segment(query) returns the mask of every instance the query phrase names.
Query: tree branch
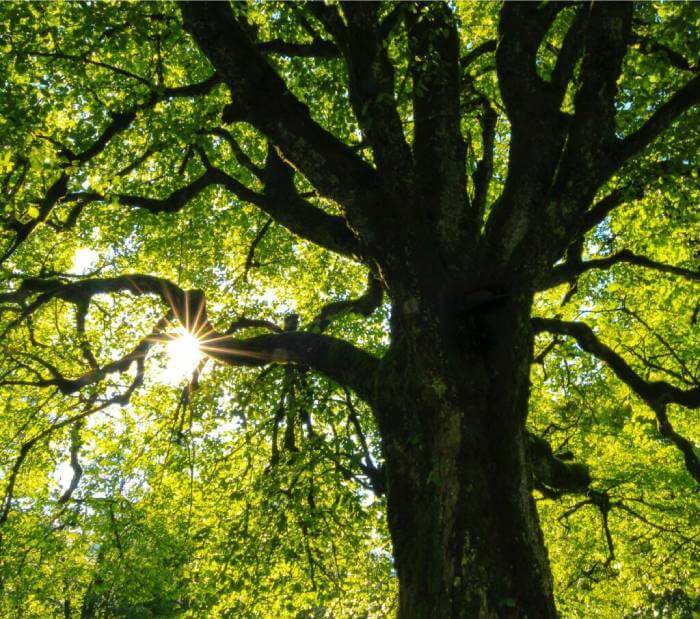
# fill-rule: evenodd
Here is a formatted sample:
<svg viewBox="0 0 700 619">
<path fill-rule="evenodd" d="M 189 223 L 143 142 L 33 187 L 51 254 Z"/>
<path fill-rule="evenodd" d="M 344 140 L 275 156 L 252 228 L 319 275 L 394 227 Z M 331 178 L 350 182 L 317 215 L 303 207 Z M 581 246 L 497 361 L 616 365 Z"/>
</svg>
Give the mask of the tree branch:
<svg viewBox="0 0 700 619">
<path fill-rule="evenodd" d="M 211 91 L 213 87 L 222 82 L 215 72 L 210 78 L 198 83 L 184 86 L 168 88 L 161 90 L 152 90 L 146 101 L 127 110 L 112 114 L 112 120 L 103 130 L 97 139 L 87 148 L 77 153 L 65 147 L 60 154 L 72 162 L 84 162 L 93 158 L 103 150 L 114 136 L 128 128 L 135 119 L 139 112 L 151 108 L 161 101 L 167 100 L 171 98 L 192 97 L 205 94 Z"/>
<path fill-rule="evenodd" d="M 56 204 L 65 196 L 67 191 L 69 178 L 64 171 L 48 190 L 40 206 L 38 216 L 25 223 L 17 221 L 11 221 L 10 226 L 15 232 L 15 236 L 8 247 L 0 258 L 0 265 L 4 262 L 14 253 L 21 243 L 25 241 L 36 227 L 47 219 Z"/>
<path fill-rule="evenodd" d="M 394 4 L 392 8 L 381 21 L 379 25 L 379 34 L 382 39 L 386 40 L 394 29 L 400 22 L 405 13 L 408 9 L 410 5 L 406 3 L 399 2 Z"/>
<path fill-rule="evenodd" d="M 266 188 L 264 194 L 257 193 L 220 169 L 205 162 L 207 168 L 204 173 L 193 181 L 163 198 L 154 198 L 125 194 L 118 194 L 114 197 L 122 205 L 145 209 L 154 214 L 179 211 L 192 199 L 210 186 L 222 186 L 240 199 L 256 206 L 293 233 L 331 251 L 353 257 L 361 255 L 359 243 L 342 217 L 330 215 L 298 196 L 292 185 L 288 191 L 283 192 L 271 190 L 278 184 L 276 175 L 270 172 L 270 157 L 265 172 Z M 108 201 L 109 198 L 94 192 L 80 192 L 67 195 L 68 199 L 81 200 Z M 275 155 L 280 165 L 293 174 L 292 170 Z"/>
<path fill-rule="evenodd" d="M 661 161 L 643 169 L 631 172 L 631 179 L 627 184 L 613 190 L 580 215 L 571 228 L 574 241 L 582 237 L 587 231 L 592 229 L 600 223 L 616 208 L 624 204 L 644 198 L 649 182 L 656 180 L 660 176 L 666 177 L 685 176 L 691 178 L 694 169 L 690 163 L 667 161 Z"/>
<path fill-rule="evenodd" d="M 550 85 L 539 77 L 536 67 L 536 55 L 541 41 L 559 12 L 564 9 L 564 3 L 548 3 L 544 5 L 529 3 L 506 2 L 502 6 L 499 19 L 499 40 L 496 52 L 496 63 L 501 93 L 509 117 L 514 125 L 526 124 L 531 116 L 554 112 L 557 108 Z"/>
<path fill-rule="evenodd" d="M 700 387 L 683 390 L 665 381 L 647 381 L 637 374 L 621 356 L 599 340 L 591 328 L 584 323 L 568 322 L 554 319 L 532 318 L 532 325 L 535 333 L 548 332 L 573 337 L 582 349 L 606 363 L 617 376 L 655 412 L 661 434 L 673 442 L 684 455 L 686 467 L 696 481 L 700 482 L 700 462 L 690 441 L 676 432 L 669 422 L 666 410 L 667 404 L 674 403 L 693 409 L 700 408 Z"/>
<path fill-rule="evenodd" d="M 630 187 L 623 187 L 612 191 L 596 203 L 583 215 L 576 238 L 582 237 L 586 231 L 590 230 L 599 224 L 616 208 L 624 204 L 632 199 L 640 199 L 643 195 L 643 190 L 635 190 Z"/>
<path fill-rule="evenodd" d="M 360 242 L 350 229 L 345 218 L 326 213 L 298 195 L 293 182 L 294 170 L 282 160 L 275 148 L 268 143 L 268 153 L 264 173 L 265 185 L 264 200 L 257 205 L 278 223 L 297 235 L 332 251 L 351 257 L 361 257 L 364 253 Z M 227 186 L 228 189 L 235 192 L 231 186 Z"/>
<path fill-rule="evenodd" d="M 312 322 L 309 327 L 311 329 L 317 329 L 322 332 L 327 328 L 334 317 L 350 313 L 355 313 L 367 317 L 371 315 L 381 304 L 383 300 L 383 288 L 380 281 L 374 273 L 370 271 L 368 277 L 368 287 L 366 292 L 359 298 L 332 302 L 323 307 L 316 318 Z"/>
<path fill-rule="evenodd" d="M 583 464 L 566 462 L 555 455 L 547 441 L 529 431 L 527 435 L 528 445 L 528 452 L 536 488 L 540 490 L 549 498 L 556 498 L 568 493 L 580 494 L 587 491 L 591 482 L 590 472 L 587 466 Z"/>
<path fill-rule="evenodd" d="M 308 57 L 330 59 L 340 57 L 340 51 L 333 42 L 320 39 L 316 39 L 310 43 L 305 43 L 289 42 L 278 38 L 269 41 L 257 42 L 257 48 L 264 53 L 274 54 L 291 57 Z"/>
<path fill-rule="evenodd" d="M 665 44 L 657 42 L 650 37 L 639 35 L 635 35 L 634 40 L 639 46 L 640 52 L 646 54 L 653 54 L 657 53 L 666 57 L 671 65 L 680 70 L 697 73 L 700 68 L 697 63 L 691 64 L 688 59 Z"/>
<path fill-rule="evenodd" d="M 628 249 L 624 249 L 605 258 L 599 258 L 586 261 L 567 261 L 554 267 L 549 277 L 543 284 L 543 289 L 550 288 L 571 281 L 583 273 L 596 269 L 607 269 L 619 263 L 627 263 L 648 268 L 655 270 L 680 276 L 691 281 L 700 281 L 700 272 L 685 268 L 666 264 L 635 253 Z"/>
<path fill-rule="evenodd" d="M 253 240 L 248 250 L 244 266 L 243 280 L 247 281 L 248 274 L 253 266 L 258 264 L 255 260 L 255 252 L 259 244 L 262 240 L 273 223 L 273 219 L 269 216 L 265 223 L 261 226 Z"/>
<path fill-rule="evenodd" d="M 322 25 L 328 34 L 332 36 L 339 48 L 343 48 L 347 46 L 347 28 L 341 16 L 337 5 L 333 4 L 327 4 L 323 2 L 309 2 L 304 6 Z"/>
<path fill-rule="evenodd" d="M 497 48 L 497 42 L 495 39 L 491 39 L 484 42 L 470 50 L 460 58 L 460 64 L 462 71 L 465 71 L 472 63 L 485 54 L 495 52 Z"/>
<path fill-rule="evenodd" d="M 111 362 L 102 367 L 95 367 L 86 373 L 74 379 L 63 376 L 56 368 L 40 358 L 30 356 L 36 361 L 48 369 L 53 378 L 44 378 L 40 377 L 33 381 L 23 381 L 5 380 L 4 385 L 19 384 L 28 386 L 45 387 L 54 386 L 64 395 L 73 395 L 85 387 L 97 383 L 110 374 L 126 372 L 135 362 L 138 369 L 137 375 L 143 372 L 142 365 L 147 354 L 160 335 L 170 319 L 169 314 L 157 323 L 150 335 L 141 340 L 132 351 L 117 360 Z M 33 308 L 32 312 L 36 310 L 38 306 Z M 78 301 L 83 303 L 88 301 Z"/>
<path fill-rule="evenodd" d="M 556 226 L 558 214 L 552 206 L 559 203 L 548 199 L 559 165 L 568 130 L 568 117 L 559 110 L 558 96 L 553 86 L 540 77 L 537 70 L 537 52 L 542 40 L 559 12 L 565 8 L 565 3 L 533 3 L 507 2 L 502 5 L 499 20 L 499 41 L 496 53 L 496 66 L 499 86 L 511 128 L 507 176 L 501 196 L 492 206 L 485 230 L 485 244 L 494 263 L 509 267 L 518 264 L 517 270 L 521 270 L 523 261 L 534 254 L 544 255 L 556 244 L 553 235 L 561 226 Z M 533 250 L 536 245 L 542 245 L 541 250 Z"/>
<path fill-rule="evenodd" d="M 472 181 L 474 185 L 474 197 L 472 203 L 472 207 L 475 213 L 478 224 L 482 222 L 487 203 L 489 187 L 493 173 L 494 152 L 496 127 L 498 116 L 486 97 L 481 95 L 480 102 L 482 110 L 479 120 L 481 132 L 482 155 L 472 175 Z"/>
<path fill-rule="evenodd" d="M 259 366 L 271 363 L 291 363 L 310 367 L 337 382 L 353 389 L 363 398 L 372 401 L 374 397 L 375 378 L 379 363 L 378 359 L 345 341 L 318 333 L 286 332 L 241 339 L 227 333 L 218 333 L 210 323 L 207 316 L 204 293 L 197 290 L 186 291 L 168 280 L 143 274 L 132 274 L 111 278 L 98 278 L 67 283 L 56 280 L 27 279 L 16 291 L 0 295 L 0 301 L 20 302 L 33 295 L 38 295 L 21 313 L 20 321 L 54 298 L 77 304 L 89 303 L 94 295 L 121 292 L 130 292 L 135 295 L 153 294 L 166 304 L 176 319 L 199 337 L 201 349 L 210 357 L 222 363 L 244 366 Z M 143 358 L 150 347 L 165 324 L 162 320 L 151 335 L 143 340 L 130 354 L 96 371 L 91 371 L 77 379 L 52 378 L 44 380 L 40 386 L 56 385 L 64 394 L 73 393 L 99 380 L 108 373 L 126 370 L 133 361 Z"/>
<path fill-rule="evenodd" d="M 379 173 L 387 187 L 389 195 L 402 196 L 407 195 L 406 185 L 411 182 L 413 158 L 405 139 L 403 126 L 397 110 L 394 92 L 394 70 L 389 58 L 380 29 L 378 15 L 379 3 L 343 2 L 341 6 L 347 23 L 343 51 L 348 71 L 350 101 L 361 128 L 372 149 Z"/>
<path fill-rule="evenodd" d="M 143 359 L 138 359 L 136 374 L 132 382 L 123 393 L 118 393 L 101 402 L 98 406 L 93 406 L 97 398 L 93 395 L 86 400 L 84 411 L 75 415 L 56 422 L 23 443 L 8 476 L 5 493 L 0 510 L 0 528 L 7 522 L 12 505 L 17 478 L 21 468 L 28 455 L 38 442 L 64 427 L 81 422 L 89 416 L 114 404 L 126 405 L 136 389 L 142 384 L 144 369 Z"/>
<path fill-rule="evenodd" d="M 211 331 L 203 340 L 201 347 L 206 354 L 219 362 L 235 366 L 262 366 L 271 363 L 290 363 L 309 367 L 340 384 L 352 388 L 365 400 L 371 402 L 375 399 L 375 390 L 374 377 L 378 369 L 378 359 L 343 340 L 320 334 L 304 332 L 285 332 L 278 334 L 262 335 L 244 339 L 222 336 Z"/>
<path fill-rule="evenodd" d="M 661 404 L 675 403 L 691 408 L 700 408 L 700 387 L 687 390 L 680 389 L 664 381 L 655 381 L 647 382 L 628 365 L 621 356 L 599 340 L 590 327 L 584 323 L 568 322 L 554 319 L 532 318 L 532 324 L 536 333 L 544 331 L 574 337 L 583 350 L 593 355 L 606 363 L 620 379 L 624 382 L 653 409 Z"/>
<path fill-rule="evenodd" d="M 697 75 L 686 83 L 683 87 L 662 104 L 640 128 L 622 140 L 618 139 L 610 161 L 608 172 L 611 173 L 629 159 L 638 154 L 665 130 L 682 114 L 688 111 L 700 101 L 700 75 Z"/>
<path fill-rule="evenodd" d="M 80 422 L 72 424 L 70 438 L 70 463 L 73 473 L 70 483 L 64 492 L 58 500 L 58 504 L 62 504 L 68 502 L 79 484 L 83 474 L 83 469 L 79 461 L 79 451 L 82 446 L 82 442 L 80 434 L 81 427 Z"/>
<path fill-rule="evenodd" d="M 238 143 L 231 132 L 221 127 L 216 127 L 201 130 L 199 133 L 211 135 L 221 138 L 228 144 L 237 162 L 246 168 L 258 179 L 262 180 L 264 172 L 263 168 L 255 164 L 245 152 Z"/>
<path fill-rule="evenodd" d="M 215 74 L 200 83 L 180 87 L 168 88 L 161 91 L 152 91 L 150 97 L 143 103 L 121 113 L 112 114 L 112 120 L 103 130 L 97 138 L 90 146 L 79 152 L 75 152 L 68 148 L 64 148 L 58 153 L 70 162 L 81 163 L 87 162 L 102 152 L 114 137 L 128 128 L 133 122 L 138 112 L 152 107 L 160 101 L 176 97 L 189 97 L 208 93 L 219 81 L 219 77 Z M 17 233 L 0 259 L 0 265 L 13 254 L 21 243 L 25 241 L 38 225 L 46 221 L 55 206 L 65 198 L 70 179 L 65 170 L 49 189 L 39 210 L 39 215 L 25 223 L 15 222 L 10 222 L 10 227 Z M 71 212 L 69 218 L 63 226 L 69 226 L 75 223 L 82 210 L 82 206 L 78 205 Z"/>
<path fill-rule="evenodd" d="M 615 100 L 617 93 L 617 82 L 622 70 L 622 64 L 628 47 L 631 30 L 632 5 L 623 3 L 593 3 L 583 8 L 588 14 L 576 21 L 573 27 L 585 25 L 579 85 L 574 96 L 574 114 L 568 125 L 568 135 L 554 180 L 553 191 L 559 202 L 560 218 L 569 226 L 590 203 L 601 184 L 609 176 L 605 168 L 615 141 Z"/>
<path fill-rule="evenodd" d="M 447 3 L 416 4 L 407 18 L 408 40 L 412 61 L 410 65 L 413 83 L 414 141 L 415 173 L 421 200 L 433 205 L 431 218 L 451 264 L 464 259 L 465 247 L 473 243 L 479 230 L 473 213 L 469 211 L 466 189 L 466 148 L 461 132 L 459 38 L 454 14 Z"/>
<path fill-rule="evenodd" d="M 550 82 L 556 94 L 559 107 L 566 93 L 567 87 L 573 75 L 578 60 L 584 49 L 585 34 L 588 24 L 589 13 L 585 4 L 578 9 L 573 21 L 565 36 L 553 70 L 550 78 Z"/>
<path fill-rule="evenodd" d="M 25 54 L 30 57 L 41 57 L 65 60 L 96 66 L 106 69 L 124 77 L 133 79 L 149 87 L 152 87 L 151 83 L 146 78 L 116 66 L 100 61 L 93 60 L 87 57 L 87 54 L 83 56 L 77 55 L 67 54 L 59 52 L 48 52 L 30 51 Z"/>
<path fill-rule="evenodd" d="M 185 26 L 231 90 L 234 103 L 226 109 L 226 120 L 245 120 L 251 123 L 284 152 L 284 157 L 303 173 L 320 193 L 336 201 L 346 210 L 350 222 L 358 231 L 372 235 L 368 227 L 371 220 L 368 216 L 376 203 L 376 175 L 373 169 L 346 145 L 320 126 L 312 119 L 307 106 L 296 98 L 248 37 L 247 29 L 235 18 L 228 4 L 213 2 L 185 2 L 180 4 Z"/>
</svg>

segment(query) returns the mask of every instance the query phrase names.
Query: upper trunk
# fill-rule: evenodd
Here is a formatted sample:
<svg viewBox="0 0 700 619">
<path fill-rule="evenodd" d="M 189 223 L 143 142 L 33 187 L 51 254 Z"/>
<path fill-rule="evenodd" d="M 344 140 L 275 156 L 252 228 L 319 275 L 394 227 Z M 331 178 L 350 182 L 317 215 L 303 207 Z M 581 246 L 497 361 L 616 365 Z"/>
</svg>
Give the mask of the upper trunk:
<svg viewBox="0 0 700 619">
<path fill-rule="evenodd" d="M 555 617 L 551 576 L 531 492 L 530 472 L 526 458 L 525 418 L 527 409 L 531 339 L 528 320 L 531 298 L 484 295 L 478 302 L 456 314 L 421 308 L 415 298 L 394 306 L 394 346 L 384 365 L 381 394 L 376 404 L 387 464 L 389 525 L 393 541 L 400 592 L 400 617 L 496 617 L 506 616 Z"/>
</svg>

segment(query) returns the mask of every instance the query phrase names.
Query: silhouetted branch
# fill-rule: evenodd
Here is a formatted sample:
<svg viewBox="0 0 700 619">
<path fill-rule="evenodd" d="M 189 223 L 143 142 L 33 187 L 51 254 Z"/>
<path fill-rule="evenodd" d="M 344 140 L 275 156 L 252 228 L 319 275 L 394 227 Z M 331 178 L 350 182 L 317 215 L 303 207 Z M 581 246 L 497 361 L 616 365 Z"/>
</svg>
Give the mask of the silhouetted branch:
<svg viewBox="0 0 700 619">
<path fill-rule="evenodd" d="M 74 393 L 89 384 L 95 383 L 109 373 L 125 371 L 134 361 L 142 361 L 152 344 L 163 339 L 159 336 L 171 315 L 199 337 L 201 350 L 215 360 L 229 365 L 260 366 L 272 363 L 292 363 L 310 367 L 334 380 L 355 390 L 361 397 L 371 400 L 374 396 L 374 377 L 379 365 L 378 359 L 345 341 L 317 333 L 290 331 L 239 339 L 228 333 L 217 332 L 208 320 L 203 292 L 196 290 L 186 291 L 168 280 L 143 274 L 133 274 L 110 278 L 98 278 L 71 282 L 33 279 L 25 280 L 18 290 L 0 295 L 0 302 L 21 302 L 37 295 L 24 309 L 9 329 L 53 299 L 59 299 L 76 304 L 89 303 L 94 295 L 127 292 L 139 296 L 149 294 L 157 296 L 167 305 L 169 314 L 156 325 L 154 332 L 139 343 L 131 353 L 96 370 L 91 371 L 76 379 L 66 379 L 55 370 L 52 377 L 29 383 L 38 386 L 55 386 L 64 394 Z"/>
<path fill-rule="evenodd" d="M 669 421 L 666 409 L 668 404 L 673 403 L 694 409 L 700 407 L 700 387 L 683 390 L 665 381 L 646 381 L 617 353 L 600 341 L 591 328 L 584 323 L 570 322 L 554 319 L 532 318 L 533 330 L 538 333 L 543 331 L 573 337 L 582 349 L 606 363 L 615 374 L 656 413 L 660 434 L 675 444 L 684 456 L 686 467 L 696 481 L 700 482 L 700 461 L 695 453 L 693 444 L 675 431 Z"/>
<path fill-rule="evenodd" d="M 368 287 L 366 293 L 355 299 L 331 302 L 323 307 L 316 318 L 312 322 L 309 326 L 310 329 L 317 329 L 322 332 L 328 327 L 332 319 L 340 315 L 351 313 L 355 313 L 367 317 L 371 315 L 381 304 L 383 299 L 383 289 L 381 283 L 375 274 L 370 271 L 368 278 Z"/>
<path fill-rule="evenodd" d="M 586 261 L 567 261 L 553 268 L 550 276 L 544 284 L 544 288 L 553 287 L 568 282 L 582 274 L 591 270 L 599 270 L 608 269 L 617 264 L 626 263 L 676 275 L 691 281 L 700 281 L 700 272 L 685 268 L 666 264 L 635 253 L 628 249 L 624 249 L 607 257 L 593 259 Z"/>
</svg>

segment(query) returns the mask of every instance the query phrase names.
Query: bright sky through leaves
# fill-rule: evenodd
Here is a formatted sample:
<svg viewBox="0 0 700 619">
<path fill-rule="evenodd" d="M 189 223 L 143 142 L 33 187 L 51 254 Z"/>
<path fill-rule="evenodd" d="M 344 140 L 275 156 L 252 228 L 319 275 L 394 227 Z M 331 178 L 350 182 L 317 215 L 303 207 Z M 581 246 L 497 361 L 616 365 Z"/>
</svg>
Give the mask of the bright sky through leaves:
<svg viewBox="0 0 700 619">
<path fill-rule="evenodd" d="M 72 268 L 71 270 L 75 273 L 81 275 L 88 273 L 95 265 L 100 255 L 95 251 L 89 248 L 81 247 L 75 251 L 73 258 Z"/>
</svg>

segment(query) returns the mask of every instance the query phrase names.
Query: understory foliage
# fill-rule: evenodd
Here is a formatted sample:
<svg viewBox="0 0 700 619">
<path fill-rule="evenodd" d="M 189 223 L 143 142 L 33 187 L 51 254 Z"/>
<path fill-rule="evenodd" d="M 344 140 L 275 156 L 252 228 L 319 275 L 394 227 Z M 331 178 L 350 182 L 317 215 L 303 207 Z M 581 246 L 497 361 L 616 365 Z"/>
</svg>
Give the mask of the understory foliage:
<svg viewBox="0 0 700 619">
<path fill-rule="evenodd" d="M 344 357 L 342 377 L 283 350 L 284 337 L 341 339 L 374 360 L 390 349 L 391 302 L 346 221 L 343 205 L 289 161 L 264 129 L 249 120 L 232 90 L 184 27 L 180 4 L 156 2 L 4 2 L 0 12 L 0 617 L 390 617 L 396 612 L 397 587 L 387 526 L 381 442 L 372 412 L 351 376 L 366 357 Z M 566 252 L 536 293 L 533 314 L 540 319 L 532 360 L 528 431 L 545 467 L 578 465 L 584 482 L 557 487 L 555 476 L 535 477 L 534 490 L 552 569 L 559 612 L 566 617 L 690 617 L 699 610 L 697 585 L 698 529 L 697 409 L 700 386 L 700 319 L 698 257 L 697 109 L 685 106 L 600 186 L 595 201 L 614 195 L 614 202 Z M 348 68 L 336 38 L 345 21 L 335 4 L 256 2 L 232 6 L 256 52 L 310 111 L 310 122 L 324 128 L 368 167 L 383 166 L 374 147 L 392 121 L 383 108 L 390 103 L 409 147 L 414 146 L 414 93 L 430 87 L 417 81 L 414 65 L 443 70 L 430 47 L 417 59 L 409 44 L 409 25 L 427 4 L 377 4 L 378 33 L 394 74 L 389 101 L 369 98 L 360 114 L 348 95 Z M 459 36 L 461 133 L 466 146 L 467 192 L 487 223 L 507 180 L 512 129 L 497 70 L 499 3 L 449 3 Z M 614 101 L 615 137 L 632 136 L 676 92 L 697 103 L 698 4 L 661 2 L 636 4 Z M 542 35 L 536 51 L 535 72 L 545 84 L 561 79 L 559 62 L 589 5 L 582 3 L 561 8 Z M 205 355 L 189 364 L 168 340 L 180 324 L 222 339 L 203 344 Z M 662 381 L 679 396 L 656 411 L 618 361 L 645 385 Z M 573 119 L 583 63 L 575 56 L 560 106 Z M 196 295 L 206 296 L 206 320 L 190 312 Z M 285 110 L 287 100 L 260 101 L 260 105 Z"/>
</svg>

